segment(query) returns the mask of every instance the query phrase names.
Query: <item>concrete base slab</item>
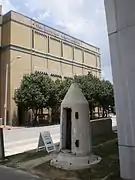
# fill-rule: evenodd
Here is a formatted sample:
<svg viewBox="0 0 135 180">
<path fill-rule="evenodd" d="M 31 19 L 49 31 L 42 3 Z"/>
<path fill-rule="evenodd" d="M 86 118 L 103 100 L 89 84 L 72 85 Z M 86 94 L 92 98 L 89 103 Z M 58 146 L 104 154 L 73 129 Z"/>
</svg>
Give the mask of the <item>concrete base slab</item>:
<svg viewBox="0 0 135 180">
<path fill-rule="evenodd" d="M 101 160 L 101 158 L 97 156 L 92 154 L 89 156 L 78 156 L 71 154 L 59 153 L 57 157 L 55 159 L 51 160 L 50 165 L 55 166 L 57 168 L 59 168 L 67 170 L 76 170 L 90 168 L 91 166 L 96 164 L 100 162 Z"/>
</svg>

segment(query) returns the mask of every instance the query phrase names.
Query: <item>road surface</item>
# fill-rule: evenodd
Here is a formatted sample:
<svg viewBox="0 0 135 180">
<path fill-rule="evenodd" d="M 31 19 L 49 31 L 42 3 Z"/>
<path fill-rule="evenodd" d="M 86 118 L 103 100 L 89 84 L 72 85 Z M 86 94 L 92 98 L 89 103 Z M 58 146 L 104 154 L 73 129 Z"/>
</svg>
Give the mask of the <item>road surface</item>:
<svg viewBox="0 0 135 180">
<path fill-rule="evenodd" d="M 0 180 L 42 180 L 37 176 L 35 176 L 23 171 L 17 170 L 12 168 L 0 166 Z"/>
<path fill-rule="evenodd" d="M 23 128 L 8 130 L 4 130 L 4 141 L 5 151 L 5 155 L 8 156 L 24 152 L 31 150 L 36 149 L 38 145 L 39 136 L 40 132 L 45 131 L 50 131 L 52 138 L 54 143 L 58 143 L 60 140 L 60 127 L 59 125 L 56 125 L 52 126 L 37 127 L 33 128 Z M 116 129 L 116 117 L 114 116 L 112 116 L 112 123 L 113 129 Z"/>
<path fill-rule="evenodd" d="M 52 137 L 54 143 L 58 143 L 60 138 L 60 127 L 59 125 L 55 125 L 53 126 L 36 127 L 32 128 L 21 128 L 9 130 L 4 130 L 4 141 L 5 151 L 5 155 L 8 156 L 20 153 L 31 150 L 36 149 L 38 147 L 38 143 L 40 132 L 47 131 L 49 131 L 51 133 Z"/>
</svg>

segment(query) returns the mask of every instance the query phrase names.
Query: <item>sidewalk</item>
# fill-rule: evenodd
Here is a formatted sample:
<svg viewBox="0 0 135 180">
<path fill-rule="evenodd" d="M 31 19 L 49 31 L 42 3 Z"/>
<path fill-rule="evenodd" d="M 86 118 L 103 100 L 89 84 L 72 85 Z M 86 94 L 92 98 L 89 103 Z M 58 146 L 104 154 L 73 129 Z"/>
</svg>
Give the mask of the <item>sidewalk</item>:
<svg viewBox="0 0 135 180">
<path fill-rule="evenodd" d="M 44 180 L 38 177 L 39 176 L 32 175 L 26 172 L 19 170 L 18 170 L 11 168 L 3 166 L 0 166 L 0 180 Z M 43 179 L 45 180 L 45 178 Z"/>
<path fill-rule="evenodd" d="M 8 126 L 4 127 L 4 125 L 1 125 L 0 128 L 2 128 L 6 130 L 17 129 L 21 129 L 26 127 L 13 126 Z"/>
</svg>

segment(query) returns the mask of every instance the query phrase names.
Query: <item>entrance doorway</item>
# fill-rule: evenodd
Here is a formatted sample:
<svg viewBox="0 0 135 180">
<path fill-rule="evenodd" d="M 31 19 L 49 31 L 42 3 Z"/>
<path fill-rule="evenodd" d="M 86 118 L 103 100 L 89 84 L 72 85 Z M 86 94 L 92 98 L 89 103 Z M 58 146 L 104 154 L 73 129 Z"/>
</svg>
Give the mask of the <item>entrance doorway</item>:
<svg viewBox="0 0 135 180">
<path fill-rule="evenodd" d="M 72 127 L 71 122 L 71 115 L 72 111 L 71 108 L 67 108 L 66 111 L 66 149 L 71 150 L 71 125 Z"/>
</svg>

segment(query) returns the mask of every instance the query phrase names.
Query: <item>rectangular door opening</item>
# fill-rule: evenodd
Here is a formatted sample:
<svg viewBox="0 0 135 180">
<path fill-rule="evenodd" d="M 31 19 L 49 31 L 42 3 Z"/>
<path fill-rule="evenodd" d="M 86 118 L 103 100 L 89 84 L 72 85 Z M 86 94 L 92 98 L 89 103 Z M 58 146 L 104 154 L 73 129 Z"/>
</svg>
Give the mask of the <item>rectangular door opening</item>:
<svg viewBox="0 0 135 180">
<path fill-rule="evenodd" d="M 66 111 L 66 149 L 71 150 L 71 142 L 72 144 L 71 139 L 71 127 L 72 129 L 71 125 L 72 127 L 71 122 L 71 116 L 72 118 L 71 114 L 72 112 L 71 108 L 67 108 Z"/>
</svg>

